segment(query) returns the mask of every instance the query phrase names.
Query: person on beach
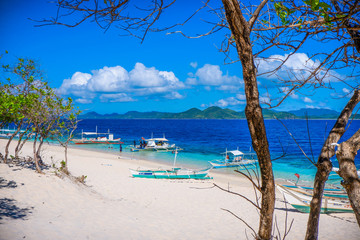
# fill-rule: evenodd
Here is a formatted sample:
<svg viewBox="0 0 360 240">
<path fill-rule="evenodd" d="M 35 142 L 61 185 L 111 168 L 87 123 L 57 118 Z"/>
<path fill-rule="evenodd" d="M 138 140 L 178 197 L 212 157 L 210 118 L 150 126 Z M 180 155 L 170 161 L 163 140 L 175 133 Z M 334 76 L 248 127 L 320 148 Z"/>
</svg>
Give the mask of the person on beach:
<svg viewBox="0 0 360 240">
<path fill-rule="evenodd" d="M 120 152 L 122 152 L 122 145 L 120 143 Z"/>
<path fill-rule="evenodd" d="M 136 148 L 136 140 L 134 140 L 134 148 Z"/>
</svg>

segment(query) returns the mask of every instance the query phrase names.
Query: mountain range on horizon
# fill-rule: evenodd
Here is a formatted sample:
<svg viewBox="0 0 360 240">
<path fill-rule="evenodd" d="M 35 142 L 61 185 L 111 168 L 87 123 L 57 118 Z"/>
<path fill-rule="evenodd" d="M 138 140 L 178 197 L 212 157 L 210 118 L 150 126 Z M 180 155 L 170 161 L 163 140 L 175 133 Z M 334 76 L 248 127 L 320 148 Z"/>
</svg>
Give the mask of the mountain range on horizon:
<svg viewBox="0 0 360 240">
<path fill-rule="evenodd" d="M 100 114 L 94 111 L 83 114 L 79 116 L 79 119 L 245 119 L 245 111 L 237 111 L 226 108 L 221 108 L 216 106 L 212 106 L 203 110 L 196 108 L 192 108 L 183 112 L 175 113 L 153 111 L 147 112 L 130 111 L 123 114 L 116 113 L 108 114 Z M 312 108 L 303 108 L 303 109 L 288 111 L 276 111 L 267 109 L 263 109 L 263 114 L 265 119 L 307 119 L 337 119 L 340 113 L 336 111 L 328 109 Z M 360 115 L 356 115 L 354 119 L 360 119 Z"/>
</svg>

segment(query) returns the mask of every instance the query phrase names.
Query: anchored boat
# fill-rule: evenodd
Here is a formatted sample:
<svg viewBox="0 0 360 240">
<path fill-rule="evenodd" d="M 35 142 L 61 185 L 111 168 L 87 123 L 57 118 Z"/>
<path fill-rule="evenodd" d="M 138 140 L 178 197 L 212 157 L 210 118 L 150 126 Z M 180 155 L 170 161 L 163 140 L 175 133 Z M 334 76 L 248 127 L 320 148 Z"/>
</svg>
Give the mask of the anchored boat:
<svg viewBox="0 0 360 240">
<path fill-rule="evenodd" d="M 334 188 L 324 188 L 323 196 L 328 197 L 345 198 L 345 199 L 349 197 L 344 189 Z M 313 192 L 313 187 L 304 186 L 294 185 L 281 185 L 284 187 L 294 191 L 299 192 L 306 195 L 311 196 L 312 196 Z"/>
<path fill-rule="evenodd" d="M 286 201 L 299 211 L 306 213 L 310 213 L 310 203 L 312 199 L 312 195 L 302 193 L 293 189 L 279 185 L 277 185 L 277 189 L 282 193 Z M 346 199 L 338 197 L 331 197 L 325 196 L 322 198 L 321 209 L 321 213 L 342 212 L 353 212 L 350 202 Z"/>
<path fill-rule="evenodd" d="M 131 169 L 130 170 L 131 173 L 133 177 L 140 178 L 145 178 L 166 179 L 208 179 L 212 178 L 208 176 L 208 174 L 211 169 L 212 168 L 209 168 L 201 170 L 187 169 L 183 168 L 175 168 L 176 160 L 178 149 L 175 149 L 175 154 L 173 168 L 169 169 L 142 170 L 138 169 L 137 170 Z"/>
<path fill-rule="evenodd" d="M 97 130 L 97 125 L 96 127 L 96 132 L 84 132 L 82 131 L 81 135 L 81 139 L 73 139 L 72 141 L 76 144 L 120 144 L 124 143 L 120 141 L 122 139 L 120 138 L 114 139 L 114 135 L 108 130 L 108 132 L 106 133 L 98 133 Z"/>
<path fill-rule="evenodd" d="M 224 155 L 224 159 L 212 161 L 208 162 L 214 167 L 212 168 L 219 168 L 238 167 L 242 167 L 246 168 L 255 166 L 255 165 L 257 161 L 255 158 L 256 154 L 254 153 L 246 153 L 246 154 L 242 152 L 237 149 L 238 150 L 229 151 L 225 150 L 227 151 L 225 153 L 221 153 Z"/>
<path fill-rule="evenodd" d="M 168 169 L 146 170 L 136 170 L 130 169 L 130 171 L 133 177 L 142 178 L 147 178 L 168 179 L 211 179 L 208 175 L 210 168 L 203 170 L 197 170 L 178 168 L 170 168 L 172 169 Z"/>
<path fill-rule="evenodd" d="M 170 144 L 168 139 L 165 138 L 165 134 L 162 138 L 153 138 L 153 136 L 150 137 L 152 138 L 146 139 L 142 138 L 142 140 L 140 140 L 140 144 L 135 146 L 132 149 L 131 147 L 131 151 L 141 151 L 145 150 L 150 151 L 174 151 L 176 147 L 175 144 Z M 178 151 L 182 149 L 178 148 Z"/>
</svg>

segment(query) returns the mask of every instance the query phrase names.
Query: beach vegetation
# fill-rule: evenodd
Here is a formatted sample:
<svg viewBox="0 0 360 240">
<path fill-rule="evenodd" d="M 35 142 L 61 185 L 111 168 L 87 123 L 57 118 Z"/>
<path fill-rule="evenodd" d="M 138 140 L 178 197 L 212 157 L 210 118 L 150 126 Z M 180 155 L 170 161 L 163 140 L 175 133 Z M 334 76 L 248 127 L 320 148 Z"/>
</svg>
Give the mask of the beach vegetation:
<svg viewBox="0 0 360 240">
<path fill-rule="evenodd" d="M 7 76 L 7 84 L 0 84 L 0 102 L 2 103 L 0 109 L 0 122 L 3 127 L 10 124 L 15 125 L 16 129 L 10 136 L 5 151 L 4 161 L 6 162 L 8 155 L 10 142 L 18 135 L 18 143 L 15 150 L 17 157 L 20 150 L 24 143 L 30 138 L 33 140 L 33 157 L 37 172 L 42 173 L 40 165 L 41 157 L 41 151 L 44 141 L 56 133 L 67 131 L 73 132 L 76 128 L 76 117 L 79 112 L 74 111 L 74 105 L 71 98 L 65 100 L 56 93 L 43 78 L 43 74 L 40 70 L 38 65 L 33 59 L 17 58 L 15 64 L 9 64 L 3 65 L 4 72 Z M 66 141 L 66 145 L 70 141 L 71 133 Z M 68 125 L 69 121 L 72 124 Z"/>
<path fill-rule="evenodd" d="M 62 117 L 57 119 L 56 124 L 57 127 L 51 130 L 50 138 L 56 140 L 64 149 L 64 159 L 61 163 L 61 168 L 59 169 L 65 172 L 65 173 L 69 173 L 68 166 L 68 146 L 73 138 L 74 137 L 74 133 L 77 128 L 78 122 L 81 120 L 78 120 L 78 115 L 82 112 L 74 106 L 71 98 L 67 98 L 67 104 L 64 108 L 66 112 Z"/>
<path fill-rule="evenodd" d="M 39 76 L 39 72 L 35 67 L 35 62 L 32 60 L 19 58 L 17 64 L 13 66 L 8 65 L 3 65 L 4 74 L 13 74 L 19 78 L 20 82 L 15 81 L 9 77 L 7 77 L 5 83 L 0 85 L 1 93 L 0 100 L 2 104 L 0 108 L 1 122 L 2 127 L 12 124 L 15 128 L 15 131 L 11 134 L 8 142 L 5 148 L 5 152 L 4 161 L 6 162 L 9 151 L 8 149 L 11 142 L 15 136 L 18 136 L 18 141 L 15 152 L 15 157 L 18 157 L 18 154 L 23 144 L 29 137 L 32 127 L 29 123 L 29 113 L 31 113 L 33 101 L 37 96 L 31 91 L 31 85 L 33 84 L 35 76 Z"/>
<path fill-rule="evenodd" d="M 226 63 L 241 62 L 246 101 L 245 113 L 252 141 L 253 148 L 257 155 L 260 168 L 260 190 L 261 196 L 259 228 L 255 239 L 273 239 L 273 218 L 275 203 L 275 187 L 272 163 L 263 115 L 262 106 L 273 108 L 278 107 L 287 98 L 296 92 L 301 93 L 302 87 L 310 88 L 331 87 L 330 80 L 334 78 L 338 81 L 346 81 L 358 66 L 360 49 L 358 16 L 360 9 L 358 1 L 269 1 L 265 0 L 259 1 L 257 5 L 250 1 L 246 2 L 235 0 L 222 0 L 222 6 L 217 2 L 214 7 L 210 7 L 208 0 L 188 18 L 184 22 L 161 28 L 155 26 L 163 12 L 176 2 L 153 1 L 152 5 L 128 7 L 135 1 L 127 0 L 118 1 L 108 0 L 103 2 L 93 1 L 56 1 L 58 9 L 57 15 L 52 18 L 40 21 L 40 25 L 61 25 L 74 28 L 87 20 L 93 20 L 98 26 L 106 31 L 114 24 L 129 35 L 139 38 L 142 43 L 150 32 L 168 31 L 188 23 L 200 10 L 208 8 L 210 13 L 220 18 L 218 22 L 209 21 L 212 26 L 211 30 L 203 34 L 197 34 L 194 38 L 205 36 L 226 31 L 220 51 L 224 53 Z M 280 69 L 290 57 L 295 55 L 307 41 L 315 41 L 325 44 L 330 41 L 338 41 L 339 44 L 322 52 L 318 52 L 314 48 L 314 54 L 309 57 L 309 63 L 315 59 L 319 59 L 316 63 L 307 65 L 302 69 L 290 70 L 284 79 L 277 74 Z M 329 174 L 331 165 L 326 157 L 322 155 L 334 150 L 335 146 L 325 145 L 326 151 L 322 151 L 318 161 L 315 165 L 318 171 L 314 187 L 314 200 L 312 204 L 312 209 L 316 209 L 321 203 L 321 198 L 325 183 Z M 274 83 L 284 95 L 278 99 L 260 98 L 258 87 L 258 78 L 265 75 L 274 77 Z M 316 210 L 311 210 L 308 228 L 307 239 L 316 239 L 318 232 L 318 214 Z M 257 69 L 259 61 L 279 62 L 270 70 Z M 334 75 L 331 69 L 342 69 L 349 69 L 348 75 L 344 78 Z M 340 114 L 338 122 L 342 124 L 347 121 L 349 109 L 345 109 L 346 114 Z M 335 132 L 328 137 L 329 143 L 343 134 Z M 275 52 L 285 53 L 285 58 L 280 58 L 271 54 Z M 63 20 L 73 15 L 77 17 L 72 23 Z M 181 34 L 186 37 L 193 38 L 180 31 L 174 31 L 167 34 Z M 351 86 L 354 94 L 356 87 Z M 130 9 L 135 11 L 126 11 Z"/>
</svg>

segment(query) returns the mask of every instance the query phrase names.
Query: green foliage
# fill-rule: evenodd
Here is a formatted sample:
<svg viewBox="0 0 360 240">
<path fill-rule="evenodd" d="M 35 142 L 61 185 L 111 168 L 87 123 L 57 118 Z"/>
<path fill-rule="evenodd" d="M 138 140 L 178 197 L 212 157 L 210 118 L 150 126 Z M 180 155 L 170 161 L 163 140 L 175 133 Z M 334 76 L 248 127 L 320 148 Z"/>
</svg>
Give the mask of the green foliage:
<svg viewBox="0 0 360 240">
<path fill-rule="evenodd" d="M 79 182 L 84 184 L 87 177 L 86 175 L 81 175 L 83 176 L 76 177 L 76 180 Z"/>
<path fill-rule="evenodd" d="M 27 126 L 31 127 L 36 136 L 42 141 L 53 133 L 57 133 L 63 131 L 69 131 L 76 128 L 77 120 L 77 116 L 80 112 L 75 107 L 72 98 L 64 99 L 57 95 L 47 82 L 43 80 L 42 73 L 34 60 L 22 58 L 17 58 L 15 65 L 7 64 L 2 65 L 3 71 L 10 75 L 7 79 L 7 83 L 0 83 L 0 124 L 5 125 L 11 123 L 16 125 L 26 123 Z M 71 122 L 71 124 L 66 123 Z"/>
<path fill-rule="evenodd" d="M 325 21 L 324 25 L 329 27 L 333 25 L 332 21 L 331 23 L 331 18 L 328 13 L 331 7 L 331 6 L 326 3 L 319 0 L 303 0 L 304 4 L 310 8 L 313 14 L 323 18 Z M 291 17 L 296 11 L 293 9 L 291 9 L 285 5 L 282 1 L 278 1 L 272 0 L 274 4 L 275 11 L 280 20 L 283 25 L 287 25 L 291 23 Z M 299 24 L 303 23 L 303 22 L 302 18 L 298 19 L 295 17 L 293 18 L 298 20 L 293 24 Z M 300 29 L 303 27 L 301 26 L 298 28 Z"/>
<path fill-rule="evenodd" d="M 283 25 L 286 25 L 290 23 L 290 21 L 288 19 L 289 16 L 295 12 L 295 10 L 292 10 L 290 9 L 281 2 L 274 2 L 274 4 L 275 10 L 281 21 Z"/>
<path fill-rule="evenodd" d="M 60 162 L 60 166 L 61 164 L 60 169 L 64 169 L 66 166 L 66 164 L 64 160 Z"/>
</svg>

